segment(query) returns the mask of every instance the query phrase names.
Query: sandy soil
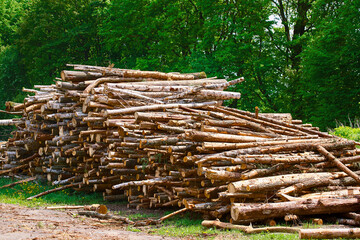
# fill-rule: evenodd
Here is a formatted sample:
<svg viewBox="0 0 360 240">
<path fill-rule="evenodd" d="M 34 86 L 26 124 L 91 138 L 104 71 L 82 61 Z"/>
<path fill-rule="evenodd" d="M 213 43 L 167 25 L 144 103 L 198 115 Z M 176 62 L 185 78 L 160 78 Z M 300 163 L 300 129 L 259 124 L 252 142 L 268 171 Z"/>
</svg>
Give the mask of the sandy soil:
<svg viewBox="0 0 360 240">
<path fill-rule="evenodd" d="M 150 235 L 146 233 L 126 231 L 126 226 L 120 224 L 115 222 L 111 222 L 104 220 L 93 219 L 85 217 L 79 217 L 70 212 L 66 211 L 39 209 L 29 208 L 17 205 L 5 204 L 0 203 L 0 240 L 10 240 L 31 239 L 35 240 L 46 239 L 84 239 L 88 240 L 92 239 L 107 240 L 111 239 L 132 240 L 145 240 L 176 239 L 159 236 Z"/>
</svg>

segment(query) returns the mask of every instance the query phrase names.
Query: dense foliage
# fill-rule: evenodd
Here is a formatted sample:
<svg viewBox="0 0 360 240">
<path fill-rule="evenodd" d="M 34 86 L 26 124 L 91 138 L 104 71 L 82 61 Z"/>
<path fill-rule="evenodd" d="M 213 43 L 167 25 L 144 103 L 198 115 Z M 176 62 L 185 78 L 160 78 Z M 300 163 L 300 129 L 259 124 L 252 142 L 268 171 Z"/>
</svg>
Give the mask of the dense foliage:
<svg viewBox="0 0 360 240">
<path fill-rule="evenodd" d="M 232 106 L 252 111 L 256 105 L 263 111 L 290 112 L 295 117 L 309 121 L 323 129 L 335 126 L 335 119 L 342 122 L 359 116 L 360 86 L 360 2 L 353 0 L 257 0 L 253 1 L 223 0 L 141 0 L 137 1 L 125 0 L 1 0 L 0 5 L 0 87 L 1 91 L 0 104 L 9 99 L 20 98 L 21 87 L 28 87 L 34 84 L 51 83 L 67 63 L 106 65 L 114 63 L 116 67 L 150 70 L 192 72 L 206 71 L 209 76 L 225 77 L 229 79 L 244 76 L 246 81 L 234 89 L 242 92 L 242 100 L 226 103 Z"/>
<path fill-rule="evenodd" d="M 344 138 L 352 140 L 359 142 L 360 140 L 360 128 L 354 128 L 347 126 L 340 126 L 331 131 L 331 134 Z"/>
</svg>

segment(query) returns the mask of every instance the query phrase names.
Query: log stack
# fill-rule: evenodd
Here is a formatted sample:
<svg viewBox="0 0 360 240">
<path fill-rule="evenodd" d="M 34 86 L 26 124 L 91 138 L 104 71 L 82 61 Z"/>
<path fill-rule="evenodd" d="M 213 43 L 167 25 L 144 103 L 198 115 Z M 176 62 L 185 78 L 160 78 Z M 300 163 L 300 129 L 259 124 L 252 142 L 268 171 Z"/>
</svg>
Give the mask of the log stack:
<svg viewBox="0 0 360 240">
<path fill-rule="evenodd" d="M 61 71 L 61 78 L 51 85 L 35 85 L 33 89 L 22 89 L 30 95 L 21 103 L 7 102 L 7 112 L 21 114 L 21 119 L 5 120 L 0 124 L 17 126 L 12 136 L 1 148 L 2 157 L 0 174 L 20 173 L 35 176 L 43 176 L 54 185 L 61 185 L 83 191 L 98 191 L 103 193 L 105 201 L 127 199 L 129 207 L 143 208 L 180 207 L 203 213 L 206 218 L 225 218 L 231 214 L 232 222 L 248 223 L 283 218 L 289 215 L 345 214 L 343 222 L 358 211 L 359 179 L 358 175 L 360 156 L 354 142 L 332 136 L 298 120 L 293 120 L 290 114 L 269 114 L 253 113 L 221 106 L 222 100 L 240 99 L 240 93 L 223 91 L 228 87 L 242 82 L 243 78 L 227 81 L 223 79 L 207 78 L 205 73 L 178 74 L 79 65 L 68 65 L 75 69 Z"/>
</svg>

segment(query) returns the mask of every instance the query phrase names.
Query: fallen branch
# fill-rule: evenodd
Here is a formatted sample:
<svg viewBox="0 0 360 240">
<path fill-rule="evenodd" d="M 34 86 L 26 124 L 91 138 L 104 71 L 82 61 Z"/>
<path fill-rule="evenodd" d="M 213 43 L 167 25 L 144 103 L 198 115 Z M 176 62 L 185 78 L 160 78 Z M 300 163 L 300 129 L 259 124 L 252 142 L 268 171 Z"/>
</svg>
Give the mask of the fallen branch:
<svg viewBox="0 0 360 240">
<path fill-rule="evenodd" d="M 51 193 L 63 190 L 68 188 L 75 187 L 83 183 L 80 182 L 78 183 L 74 183 L 67 185 L 57 188 L 48 190 L 44 192 L 38 194 L 27 198 L 26 200 L 29 200 L 43 196 Z"/>
<path fill-rule="evenodd" d="M 32 181 L 36 179 L 38 177 L 34 176 L 36 177 L 33 177 L 22 180 L 16 182 L 1 186 L 0 189 L 11 187 L 12 187 L 16 185 Z"/>
</svg>

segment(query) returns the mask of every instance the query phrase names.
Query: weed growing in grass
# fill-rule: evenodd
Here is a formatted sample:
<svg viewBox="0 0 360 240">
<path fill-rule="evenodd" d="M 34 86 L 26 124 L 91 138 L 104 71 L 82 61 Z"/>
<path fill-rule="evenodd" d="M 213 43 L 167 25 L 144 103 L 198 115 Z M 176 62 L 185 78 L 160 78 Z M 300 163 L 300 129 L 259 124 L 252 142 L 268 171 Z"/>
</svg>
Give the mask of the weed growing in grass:
<svg viewBox="0 0 360 240">
<path fill-rule="evenodd" d="M 52 193 L 39 198 L 30 200 L 25 199 L 29 197 L 40 193 L 50 189 L 55 188 L 55 186 L 51 186 L 43 182 L 29 182 L 17 185 L 11 188 L 0 189 L 0 202 L 5 203 L 17 204 L 26 206 L 30 207 L 34 207 L 54 205 L 60 204 L 61 205 L 82 205 L 98 203 L 103 203 L 102 195 L 97 193 L 89 193 L 77 192 L 71 189 L 67 189 L 57 192 Z M 0 186 L 2 186 L 16 181 L 9 178 L 4 178 L 0 178 Z"/>
</svg>

